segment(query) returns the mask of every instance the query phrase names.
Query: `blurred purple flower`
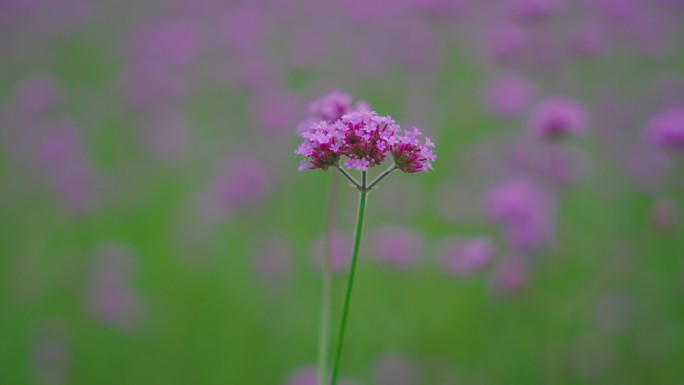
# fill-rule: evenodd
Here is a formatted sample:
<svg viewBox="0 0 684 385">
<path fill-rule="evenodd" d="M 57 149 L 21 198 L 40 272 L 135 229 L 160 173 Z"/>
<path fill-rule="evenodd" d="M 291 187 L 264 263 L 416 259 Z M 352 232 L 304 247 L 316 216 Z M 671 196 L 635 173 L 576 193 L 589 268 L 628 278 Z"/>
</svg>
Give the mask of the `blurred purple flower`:
<svg viewBox="0 0 684 385">
<path fill-rule="evenodd" d="M 442 45 L 440 41 L 440 37 L 436 35 L 430 25 L 422 23 L 403 23 L 402 26 L 396 34 L 396 55 L 400 62 L 415 74 L 422 73 L 430 73 L 434 72 L 437 65 L 441 62 L 442 52 Z"/>
<path fill-rule="evenodd" d="M 238 8 L 233 9 L 219 20 L 218 33 L 223 42 L 232 48 L 244 50 L 255 48 L 260 48 L 263 44 L 270 31 L 270 21 L 267 14 L 257 6 L 245 5 Z"/>
<path fill-rule="evenodd" d="M 521 58 L 528 53 L 530 42 L 530 37 L 528 31 L 523 27 L 515 23 L 501 23 L 490 26 L 484 33 L 487 52 L 494 61 L 501 62 L 506 62 Z"/>
<path fill-rule="evenodd" d="M 124 90 L 124 95 L 127 102 L 134 107 L 139 108 L 149 107 L 159 101 L 177 98 L 184 92 L 183 74 L 195 61 L 204 45 L 206 32 L 204 27 L 197 22 L 186 20 L 179 20 L 165 22 L 145 24 L 134 31 L 128 40 L 126 48 L 127 58 L 129 62 L 121 80 Z"/>
<path fill-rule="evenodd" d="M 63 320 L 54 318 L 42 318 L 32 327 L 33 341 L 29 349 L 29 360 L 32 377 L 37 384 L 44 385 L 60 385 L 70 383 L 69 379 L 71 370 L 71 356 L 69 342 L 70 331 Z"/>
<path fill-rule="evenodd" d="M 46 74 L 33 75 L 22 80 L 17 86 L 15 91 L 20 104 L 29 112 L 33 114 L 41 114 L 55 107 L 58 103 L 62 93 L 61 88 L 57 80 L 52 75 Z"/>
<path fill-rule="evenodd" d="M 271 176 L 266 165 L 259 160 L 250 156 L 237 156 L 227 161 L 212 183 L 212 189 L 228 212 L 239 211 L 257 207 L 267 198 L 270 193 L 272 185 L 272 181 Z"/>
<path fill-rule="evenodd" d="M 309 112 L 316 121 L 325 120 L 323 121 L 334 122 L 342 118 L 343 115 L 356 111 L 368 112 L 370 109 L 366 102 L 357 100 L 356 104 L 352 105 L 352 95 L 338 91 L 334 91 L 316 100 L 309 105 Z"/>
<path fill-rule="evenodd" d="M 377 261 L 392 267 L 402 270 L 407 270 L 416 263 L 416 259 L 422 254 L 424 245 L 422 236 L 414 229 L 407 227 L 384 226 L 377 229 L 374 234 L 373 238 L 374 255 Z"/>
<path fill-rule="evenodd" d="M 303 110 L 301 101 L 295 95 L 279 91 L 265 91 L 252 101 L 252 112 L 257 128 L 267 133 L 272 133 L 276 134 L 285 133 L 290 133 L 296 131 L 297 122 L 301 121 L 302 117 L 299 112 Z"/>
<path fill-rule="evenodd" d="M 587 0 L 586 4 L 590 6 L 597 14 L 610 21 L 615 22 L 627 22 L 633 19 L 640 12 L 641 6 L 641 0 Z"/>
<path fill-rule="evenodd" d="M 64 342 L 59 340 L 45 340 L 33 347 L 31 354 L 31 359 L 36 379 L 39 384 L 54 385 L 66 384 L 69 370 L 69 364 L 70 356 L 68 348 Z"/>
<path fill-rule="evenodd" d="M 330 266 L 333 272 L 345 272 L 351 259 L 352 247 L 352 239 L 350 234 L 335 231 L 330 236 L 329 254 L 330 260 Z M 311 248 L 311 253 L 314 264 L 319 268 L 320 268 L 322 260 L 327 253 L 325 253 L 324 246 L 324 239 L 322 234 L 313 244 Z"/>
<path fill-rule="evenodd" d="M 133 65 L 147 75 L 153 75 L 158 72 L 175 71 L 184 69 L 195 61 L 204 43 L 205 31 L 203 26 L 193 21 L 180 20 L 167 22 L 146 24 L 134 32 L 130 39 L 128 51 Z"/>
<path fill-rule="evenodd" d="M 72 214 L 84 214 L 91 211 L 100 203 L 105 187 L 104 182 L 99 174 L 98 175 L 89 162 L 85 160 L 78 160 L 78 161 L 66 163 L 54 171 L 52 175 L 52 180 L 53 187 L 60 200 Z"/>
<path fill-rule="evenodd" d="M 557 15 L 565 9 L 565 0 L 512 0 L 510 3 L 510 9 L 513 16 L 524 22 L 532 22 L 541 21 Z"/>
<path fill-rule="evenodd" d="M 61 121 L 43 128 L 42 135 L 38 140 L 36 155 L 39 162 L 50 169 L 56 169 L 68 163 L 73 163 L 78 161 L 83 158 L 81 134 L 77 126 L 72 121 Z"/>
<path fill-rule="evenodd" d="M 280 237 L 269 237 L 271 238 L 259 239 L 253 254 L 253 267 L 258 279 L 263 283 L 269 286 L 280 287 L 290 279 L 292 275 L 292 257 L 289 246 L 285 239 Z"/>
<path fill-rule="evenodd" d="M 486 211 L 491 219 L 503 226 L 509 244 L 517 249 L 526 250 L 535 250 L 552 241 L 555 237 L 556 205 L 554 197 L 538 184 L 525 177 L 519 177 L 494 186 L 486 193 L 484 201 Z"/>
<path fill-rule="evenodd" d="M 84 152 L 80 129 L 71 121 L 59 121 L 41 129 L 35 145 L 35 156 L 40 164 L 47 172 L 51 185 L 59 200 L 72 214 L 84 214 L 94 209 L 101 200 L 105 187 L 104 181 Z"/>
<path fill-rule="evenodd" d="M 283 384 L 286 385 L 318 385 L 318 373 L 316 367 L 312 366 L 307 366 L 305 367 L 299 368 L 289 374 Z"/>
<path fill-rule="evenodd" d="M 535 95 L 536 91 L 535 87 L 529 80 L 518 74 L 514 73 L 505 73 L 497 76 L 485 85 L 483 93 L 485 104 L 492 113 L 505 117 L 513 117 L 520 116 L 525 110 Z"/>
<path fill-rule="evenodd" d="M 665 150 L 684 153 L 684 106 L 674 106 L 660 111 L 647 122 L 645 128 L 645 132 L 648 139 L 655 147 Z"/>
<path fill-rule="evenodd" d="M 671 230 L 677 226 L 679 221 L 679 207 L 676 201 L 666 198 L 662 198 L 654 201 L 650 208 L 650 220 L 653 226 L 658 230 Z"/>
<path fill-rule="evenodd" d="M 273 85 L 279 83 L 284 76 L 281 68 L 274 58 L 263 52 L 253 52 L 249 51 L 234 58 L 235 64 L 231 74 L 239 86 L 247 89 L 265 92 Z"/>
<path fill-rule="evenodd" d="M 512 155 L 509 160 L 509 164 L 515 167 L 515 171 L 521 171 L 527 174 L 533 175 L 537 178 L 555 187 L 564 187 L 578 183 L 590 170 L 590 160 L 585 152 L 580 149 L 563 147 L 523 141 L 514 145 Z"/>
<path fill-rule="evenodd" d="M 554 139 L 563 138 L 567 136 L 583 133 L 587 130 L 588 122 L 588 117 L 584 106 L 575 100 L 564 96 L 551 96 L 541 101 L 534 106 L 527 123 L 527 130 L 535 136 L 544 139 Z"/>
<path fill-rule="evenodd" d="M 457 277 L 462 278 L 470 277 L 484 270 L 494 259 L 496 250 L 494 243 L 489 238 L 476 238 L 465 240 L 454 238 L 448 238 L 440 243 L 439 252 L 442 267 L 447 272 Z"/>
<path fill-rule="evenodd" d="M 656 192 L 660 191 L 666 187 L 671 179 L 669 174 L 672 164 L 672 159 L 664 152 L 649 145 L 650 146 L 637 146 L 626 151 L 621 160 L 624 165 L 625 170 L 636 186 L 643 191 Z"/>
<path fill-rule="evenodd" d="M 408 357 L 400 353 L 387 353 L 378 359 L 375 363 L 372 370 L 372 377 L 375 385 L 417 385 L 421 383 L 418 369 L 414 362 Z"/>
<path fill-rule="evenodd" d="M 508 256 L 496 264 L 491 276 L 491 282 L 492 288 L 496 294 L 507 296 L 516 294 L 524 288 L 528 283 L 528 271 L 524 260 L 522 257 L 514 256 Z"/>
<path fill-rule="evenodd" d="M 570 49 L 579 56 L 582 57 L 595 58 L 603 55 L 608 48 L 609 40 L 608 34 L 604 26 L 596 22 L 582 22 L 575 26 L 570 37 Z"/>
<path fill-rule="evenodd" d="M 86 310 L 90 315 L 104 323 L 122 331 L 129 331 L 137 327 L 141 321 L 143 309 L 141 301 L 137 293 L 132 290 L 129 283 L 134 273 L 135 259 L 131 251 L 124 245 L 113 243 L 100 245 L 95 252 L 94 264 L 86 294 L 85 303 Z"/>
<path fill-rule="evenodd" d="M 459 18 L 466 15 L 473 5 L 470 0 L 412 0 L 413 7 L 419 12 L 423 12 L 430 16 L 445 18 Z"/>
</svg>

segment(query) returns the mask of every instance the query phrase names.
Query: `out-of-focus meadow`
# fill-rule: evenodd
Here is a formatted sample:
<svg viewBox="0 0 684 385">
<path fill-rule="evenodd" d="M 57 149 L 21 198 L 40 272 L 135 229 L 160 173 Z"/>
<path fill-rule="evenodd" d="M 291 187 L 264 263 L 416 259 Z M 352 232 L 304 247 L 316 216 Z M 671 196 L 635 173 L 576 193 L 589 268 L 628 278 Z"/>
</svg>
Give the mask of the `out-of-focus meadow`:
<svg viewBox="0 0 684 385">
<path fill-rule="evenodd" d="M 335 272 L 332 332 L 337 331 L 356 210 L 357 193 L 329 170 L 297 172 L 301 125 L 309 116 L 309 103 L 333 91 L 346 91 L 406 127 L 418 126 L 436 142 L 434 171 L 415 174 L 395 173 L 370 195 L 341 374 L 348 385 L 542 384 L 680 384 L 684 382 L 684 228 L 678 216 L 684 202 L 684 2 L 676 0 L 316 0 L 193 1 L 0 0 L 0 384 L 91 385 L 157 384 L 314 385 L 320 299 L 320 261 L 330 186 L 336 186 L 332 259 Z"/>
</svg>

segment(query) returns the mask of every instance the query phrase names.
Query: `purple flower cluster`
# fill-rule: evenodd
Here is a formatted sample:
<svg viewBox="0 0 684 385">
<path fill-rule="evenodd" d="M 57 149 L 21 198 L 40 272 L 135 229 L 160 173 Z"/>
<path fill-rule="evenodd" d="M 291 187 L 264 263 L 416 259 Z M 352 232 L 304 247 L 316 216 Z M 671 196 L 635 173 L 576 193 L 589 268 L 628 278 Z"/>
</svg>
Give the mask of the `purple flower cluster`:
<svg viewBox="0 0 684 385">
<path fill-rule="evenodd" d="M 583 133 L 587 130 L 588 120 L 587 114 L 583 105 L 573 99 L 563 96 L 552 96 L 541 101 L 533 108 L 528 123 L 528 131 L 532 134 L 543 139 L 556 139 Z"/>
<path fill-rule="evenodd" d="M 530 179 L 522 177 L 498 184 L 490 189 L 485 197 L 485 203 L 488 215 L 492 220 L 503 227 L 509 244 L 518 250 L 531 251 L 536 250 L 553 240 L 555 233 L 555 218 L 556 204 L 554 198 L 541 186 Z"/>
<path fill-rule="evenodd" d="M 645 130 L 650 142 L 656 147 L 664 150 L 680 152 L 684 152 L 684 106 L 678 106 L 665 109 L 654 116 L 647 122 Z"/>
<path fill-rule="evenodd" d="M 435 146 L 427 136 L 422 145 L 420 141 L 421 132 L 416 128 L 410 131 L 405 131 L 388 116 L 381 116 L 373 111 L 354 111 L 343 115 L 337 120 L 322 120 L 314 123 L 300 134 L 305 140 L 294 153 L 307 157 L 309 161 L 301 160 L 299 170 L 320 168 L 325 171 L 331 166 L 338 167 L 343 156 L 348 159 L 342 164 L 348 169 L 364 171 L 383 162 L 389 152 L 393 156 L 396 168 L 408 173 L 431 170 L 431 162 L 437 158 L 430 148 Z M 338 104 L 332 107 L 318 108 L 322 115 L 333 116 L 345 108 L 345 100 L 340 99 Z"/>
</svg>

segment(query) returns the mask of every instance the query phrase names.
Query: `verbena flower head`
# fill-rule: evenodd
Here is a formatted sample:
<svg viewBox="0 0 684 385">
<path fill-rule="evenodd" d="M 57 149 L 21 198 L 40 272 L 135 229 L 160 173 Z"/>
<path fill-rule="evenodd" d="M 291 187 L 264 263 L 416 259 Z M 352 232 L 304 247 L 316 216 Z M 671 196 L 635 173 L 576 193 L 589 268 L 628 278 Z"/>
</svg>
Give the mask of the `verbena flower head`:
<svg viewBox="0 0 684 385">
<path fill-rule="evenodd" d="M 421 144 L 419 138 L 421 134 L 420 130 L 414 127 L 412 131 L 407 131 L 402 135 L 397 137 L 398 143 L 392 146 L 391 152 L 397 168 L 406 173 L 413 173 L 423 171 L 427 172 L 432 166 L 432 162 L 437 158 L 431 148 L 435 146 L 430 139 L 426 137 L 423 144 Z"/>
<path fill-rule="evenodd" d="M 588 119 L 587 114 L 583 106 L 576 101 L 570 98 L 562 96 L 556 96 L 547 98 L 536 105 L 531 113 L 527 129 L 534 135 L 544 139 L 559 139 L 571 135 L 582 133 L 586 131 Z"/>
<path fill-rule="evenodd" d="M 660 112 L 653 117 L 647 122 L 645 130 L 649 140 L 656 147 L 665 150 L 671 151 L 684 152 L 684 106 L 671 107 Z"/>
<path fill-rule="evenodd" d="M 421 132 L 416 127 L 411 131 L 403 131 L 390 116 L 381 116 L 373 111 L 355 111 L 344 115 L 340 119 L 333 121 L 322 120 L 313 124 L 300 134 L 305 140 L 294 153 L 307 157 L 309 162 L 302 159 L 299 170 L 320 168 L 325 171 L 331 166 L 338 166 L 343 157 L 347 158 L 343 164 L 345 168 L 364 171 L 383 162 L 389 151 L 393 157 L 397 168 L 408 173 L 427 171 L 431 168 L 431 162 L 435 160 L 437 156 L 429 149 L 435 145 L 426 137 L 424 143 L 420 143 Z"/>
</svg>

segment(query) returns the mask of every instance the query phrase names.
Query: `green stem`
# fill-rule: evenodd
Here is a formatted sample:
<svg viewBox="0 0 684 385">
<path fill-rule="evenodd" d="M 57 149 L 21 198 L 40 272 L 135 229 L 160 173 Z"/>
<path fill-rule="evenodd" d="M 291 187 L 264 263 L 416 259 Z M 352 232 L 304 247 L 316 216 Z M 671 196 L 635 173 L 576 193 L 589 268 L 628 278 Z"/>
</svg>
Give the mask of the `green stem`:
<svg viewBox="0 0 684 385">
<path fill-rule="evenodd" d="M 318 385 L 324 385 L 327 381 L 327 371 L 329 347 L 329 335 L 332 283 L 332 273 L 330 265 L 331 255 L 331 239 L 333 230 L 334 214 L 336 204 L 337 196 L 338 174 L 332 172 L 328 202 L 328 206 L 324 242 L 324 251 L 322 259 L 322 266 L 321 309 L 319 329 L 318 373 Z"/>
<path fill-rule="evenodd" d="M 360 195 L 354 245 L 350 269 L 340 327 L 334 364 L 332 372 L 331 385 L 336 385 L 343 345 L 353 285 L 361 238 L 365 210 L 366 200 L 368 192 L 366 189 L 366 172 L 362 172 L 362 187 L 360 190 Z"/>
</svg>

